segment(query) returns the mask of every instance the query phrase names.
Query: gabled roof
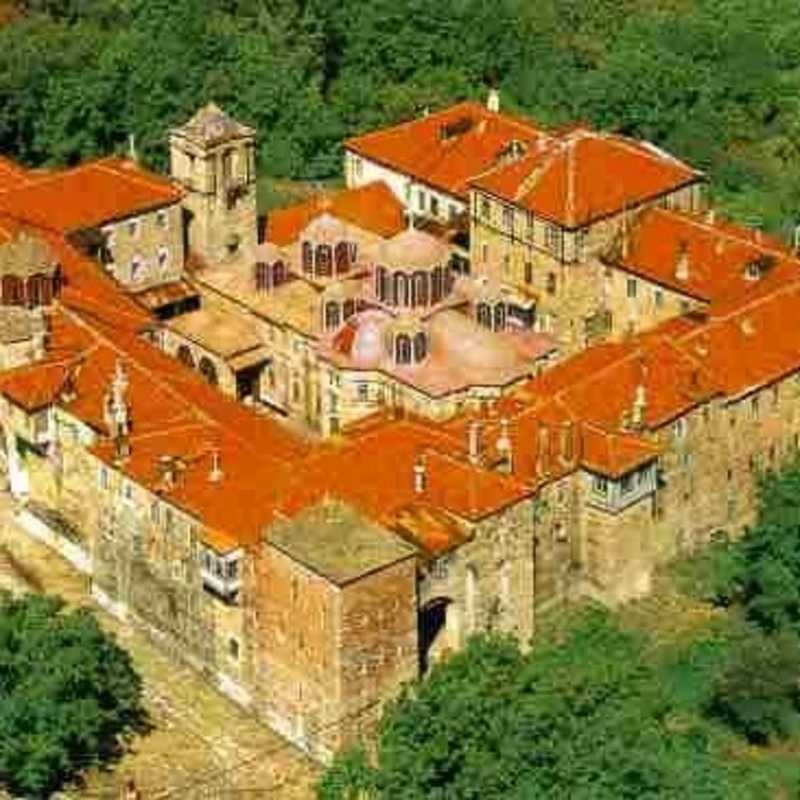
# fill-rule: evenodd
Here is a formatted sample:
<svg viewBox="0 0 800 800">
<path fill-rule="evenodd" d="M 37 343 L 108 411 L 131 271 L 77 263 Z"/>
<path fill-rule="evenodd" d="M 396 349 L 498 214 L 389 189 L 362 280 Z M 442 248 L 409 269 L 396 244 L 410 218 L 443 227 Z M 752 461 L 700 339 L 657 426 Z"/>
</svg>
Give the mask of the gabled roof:
<svg viewBox="0 0 800 800">
<path fill-rule="evenodd" d="M 65 233 L 93 227 L 178 202 L 183 193 L 167 179 L 145 170 L 133 162 L 113 157 L 109 157 L 66 170 L 38 175 L 12 191 L 0 193 L 0 212 L 47 229 Z"/>
<path fill-rule="evenodd" d="M 473 186 L 568 228 L 575 228 L 672 191 L 700 179 L 701 174 L 667 153 L 646 142 L 635 141 L 618 135 L 595 132 L 584 128 L 577 128 L 557 137 L 543 139 L 520 158 L 505 165 L 490 169 L 472 181 Z"/>
<path fill-rule="evenodd" d="M 406 225 L 403 206 L 384 182 L 377 181 L 358 188 L 320 194 L 303 203 L 270 212 L 267 218 L 266 242 L 280 246 L 285 246 L 295 242 L 310 222 L 324 214 L 328 214 L 354 226 L 387 239 L 402 231 Z"/>
<path fill-rule="evenodd" d="M 708 302 L 746 297 L 764 290 L 765 285 L 773 289 L 800 273 L 800 263 L 782 244 L 755 231 L 720 220 L 658 208 L 651 208 L 644 211 L 633 223 L 625 247 L 619 242 L 608 263 L 688 296 Z"/>
<path fill-rule="evenodd" d="M 464 102 L 440 111 L 394 126 L 374 131 L 345 140 L 344 148 L 447 193 L 466 199 L 470 179 L 496 164 L 513 141 L 529 145 L 544 135 L 543 131 L 531 122 L 488 110 L 485 106 L 474 102 Z"/>
</svg>

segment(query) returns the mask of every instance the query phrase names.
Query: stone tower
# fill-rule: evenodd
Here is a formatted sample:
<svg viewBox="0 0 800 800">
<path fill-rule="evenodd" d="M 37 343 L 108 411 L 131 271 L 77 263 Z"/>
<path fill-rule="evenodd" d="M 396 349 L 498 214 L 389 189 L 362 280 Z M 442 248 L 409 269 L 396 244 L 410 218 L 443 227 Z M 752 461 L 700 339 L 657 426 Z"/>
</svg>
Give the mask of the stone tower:
<svg viewBox="0 0 800 800">
<path fill-rule="evenodd" d="M 257 240 L 255 154 L 255 131 L 233 120 L 214 104 L 210 103 L 198 111 L 187 123 L 170 131 L 171 175 L 187 190 L 184 205 L 188 213 L 188 247 L 210 265 L 231 262 L 252 263 Z"/>
</svg>

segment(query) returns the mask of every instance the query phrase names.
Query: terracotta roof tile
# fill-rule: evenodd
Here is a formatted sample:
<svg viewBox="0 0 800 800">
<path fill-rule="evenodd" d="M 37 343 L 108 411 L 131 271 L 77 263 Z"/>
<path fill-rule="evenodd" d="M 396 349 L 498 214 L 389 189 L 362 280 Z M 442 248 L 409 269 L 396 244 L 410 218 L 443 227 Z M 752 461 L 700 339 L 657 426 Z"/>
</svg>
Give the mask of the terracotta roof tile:
<svg viewBox="0 0 800 800">
<path fill-rule="evenodd" d="M 625 248 L 616 247 L 619 252 L 610 260 L 621 268 L 686 295 L 706 301 L 729 301 L 763 291 L 765 285 L 772 289 L 800 271 L 800 263 L 779 243 L 764 236 L 755 236 L 753 231 L 722 221 L 716 221 L 653 207 L 643 212 L 632 228 Z"/>
<path fill-rule="evenodd" d="M 530 122 L 490 111 L 480 103 L 464 102 L 435 113 L 394 126 L 351 138 L 344 143 L 345 148 L 441 190 L 466 199 L 469 181 L 475 176 L 495 165 L 511 142 L 517 141 L 530 144 L 544 135 L 542 130 Z"/>
<path fill-rule="evenodd" d="M 168 180 L 145 170 L 132 162 L 117 158 L 106 158 L 63 171 L 39 175 L 13 191 L 0 193 L 0 211 L 48 229 L 66 232 L 93 227 L 103 223 L 178 202 L 183 193 Z"/>
<path fill-rule="evenodd" d="M 486 172 L 471 182 L 474 186 L 567 227 L 574 228 L 656 197 L 700 179 L 701 174 L 671 156 L 647 143 L 634 141 L 617 135 L 598 133 L 580 128 L 557 138 L 542 141 L 542 146 L 532 148 L 520 159 Z"/>
<path fill-rule="evenodd" d="M 393 236 L 406 228 L 403 206 L 385 183 L 377 181 L 358 188 L 317 195 L 304 203 L 272 211 L 267 218 L 266 241 L 279 246 L 285 246 L 296 241 L 300 234 L 313 219 L 326 213 L 360 228 L 386 238 Z"/>
</svg>

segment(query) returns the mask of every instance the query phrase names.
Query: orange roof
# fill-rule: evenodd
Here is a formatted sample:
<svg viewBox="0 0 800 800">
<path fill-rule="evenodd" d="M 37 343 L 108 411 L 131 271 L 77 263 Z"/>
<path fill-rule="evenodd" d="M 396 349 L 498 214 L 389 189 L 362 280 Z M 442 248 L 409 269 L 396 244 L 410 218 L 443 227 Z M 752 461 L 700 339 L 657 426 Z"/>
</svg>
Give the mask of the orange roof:
<svg viewBox="0 0 800 800">
<path fill-rule="evenodd" d="M 753 231 L 728 223 L 652 207 L 643 212 L 629 234 L 627 248 L 613 260 L 616 266 L 674 290 L 705 301 L 730 298 L 763 290 L 765 280 L 772 289 L 797 273 L 800 263 L 790 255 L 784 246 Z M 754 278 L 747 270 L 752 263 L 759 271 L 760 277 Z"/>
<path fill-rule="evenodd" d="M 443 191 L 466 199 L 470 179 L 496 164 L 508 146 L 515 141 L 529 145 L 544 135 L 543 131 L 528 121 L 489 111 L 485 106 L 474 102 L 464 102 L 438 112 L 391 127 L 367 133 L 345 141 L 344 148 Z"/>
<path fill-rule="evenodd" d="M 69 374 L 71 365 L 64 361 L 48 361 L 30 366 L 20 367 L 0 373 L 0 392 L 15 404 L 28 412 L 37 411 L 53 403 L 57 400 Z"/>
<path fill-rule="evenodd" d="M 39 175 L 14 190 L 0 194 L 0 211 L 46 228 L 67 232 L 96 226 L 100 224 L 178 202 L 182 196 L 181 191 L 168 180 L 145 170 L 132 162 L 112 157 L 84 164 L 69 170 Z"/>
<path fill-rule="evenodd" d="M 578 128 L 560 137 L 541 141 L 541 146 L 532 148 L 520 159 L 486 172 L 472 181 L 472 185 L 569 228 L 578 227 L 659 196 L 700 179 L 701 174 L 664 152 L 645 142 L 639 142 L 616 135 L 600 133 Z"/>
<path fill-rule="evenodd" d="M 25 169 L 14 162 L 4 157 L 0 156 L 0 192 L 19 187 L 30 180 Z"/>
<path fill-rule="evenodd" d="M 293 243 L 309 223 L 318 216 L 327 213 L 364 230 L 388 238 L 402 231 L 406 226 L 403 206 L 384 182 L 377 181 L 361 187 L 330 194 L 320 194 L 303 203 L 270 212 L 267 218 L 266 240 L 281 247 Z"/>
</svg>

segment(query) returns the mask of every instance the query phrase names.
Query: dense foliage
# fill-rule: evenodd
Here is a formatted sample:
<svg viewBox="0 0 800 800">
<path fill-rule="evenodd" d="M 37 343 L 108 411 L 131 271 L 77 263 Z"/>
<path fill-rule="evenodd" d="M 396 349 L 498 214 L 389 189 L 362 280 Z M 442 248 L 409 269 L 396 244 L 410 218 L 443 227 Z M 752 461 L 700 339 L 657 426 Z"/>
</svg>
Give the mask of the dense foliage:
<svg viewBox="0 0 800 800">
<path fill-rule="evenodd" d="M 767 475 L 761 486 L 761 506 L 757 523 L 736 543 L 721 539 L 684 571 L 692 592 L 712 603 L 711 622 L 687 639 L 670 639 L 665 645 L 623 623 L 624 614 L 590 609 L 564 624 L 564 634 L 547 636 L 525 655 L 512 640 L 494 637 L 472 639 L 465 651 L 436 666 L 425 681 L 408 687 L 382 720 L 375 764 L 359 749 L 342 754 L 324 776 L 318 788 L 319 800 L 457 798 L 591 798 L 595 800 L 635 798 L 774 798 L 779 785 L 796 793 L 800 786 L 800 771 L 792 760 L 788 770 L 774 769 L 768 758 L 753 761 L 732 756 L 743 744 L 767 746 L 800 734 L 800 467 L 796 464 L 779 475 Z"/>
<path fill-rule="evenodd" d="M 339 172 L 341 138 L 466 96 L 484 97 L 487 85 L 500 86 L 505 106 L 553 125 L 578 119 L 652 139 L 713 173 L 716 198 L 739 216 L 785 233 L 796 223 L 800 186 L 798 161 L 800 82 L 800 5 L 793 0 L 500 0 L 491 4 L 481 0 L 338 0 L 17 0 L 25 16 L 0 30 L 0 150 L 32 163 L 64 162 L 126 146 L 129 133 L 135 133 L 141 153 L 154 164 L 164 166 L 164 131 L 211 97 L 261 131 L 261 167 L 271 175 L 322 178 Z"/>
<path fill-rule="evenodd" d="M 0 781 L 14 793 L 28 797 L 44 797 L 92 764 L 105 762 L 117 754 L 121 738 L 146 724 L 141 706 L 141 683 L 127 655 L 102 631 L 93 617 L 84 610 L 66 612 L 58 598 L 30 595 L 18 600 L 0 593 Z"/>
</svg>

